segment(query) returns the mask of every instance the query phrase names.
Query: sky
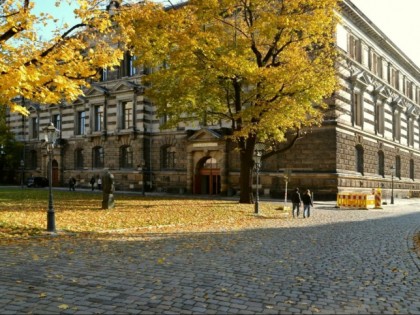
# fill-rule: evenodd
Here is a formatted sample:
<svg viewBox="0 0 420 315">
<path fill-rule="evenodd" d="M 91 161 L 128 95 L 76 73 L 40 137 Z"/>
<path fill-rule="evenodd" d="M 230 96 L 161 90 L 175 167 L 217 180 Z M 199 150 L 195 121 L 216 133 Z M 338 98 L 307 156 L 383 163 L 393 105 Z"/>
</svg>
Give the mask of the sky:
<svg viewBox="0 0 420 315">
<path fill-rule="evenodd" d="M 418 15 L 420 11 L 420 0 L 351 0 L 355 6 L 359 8 L 381 31 L 419 67 L 420 67 L 420 19 Z"/>
<path fill-rule="evenodd" d="M 420 67 L 420 34 L 418 34 L 420 27 L 420 19 L 418 15 L 420 11 L 420 0 L 351 0 L 371 21 L 415 63 Z M 38 11 L 48 12 L 56 17 L 61 21 L 71 22 L 72 12 L 74 10 L 64 3 L 64 8 L 58 9 L 54 6 L 55 0 L 34 0 Z"/>
</svg>

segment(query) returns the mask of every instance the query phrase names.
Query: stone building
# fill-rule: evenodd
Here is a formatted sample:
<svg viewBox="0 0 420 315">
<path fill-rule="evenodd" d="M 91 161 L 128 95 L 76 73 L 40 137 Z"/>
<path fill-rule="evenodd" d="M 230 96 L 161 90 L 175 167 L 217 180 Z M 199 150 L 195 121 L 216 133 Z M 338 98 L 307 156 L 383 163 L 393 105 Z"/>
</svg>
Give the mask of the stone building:
<svg viewBox="0 0 420 315">
<path fill-rule="evenodd" d="M 386 199 L 392 185 L 398 198 L 420 191 L 420 69 L 397 47 L 349 0 L 341 2 L 341 21 L 337 28 L 337 48 L 341 54 L 337 64 L 337 73 L 341 87 L 332 98 L 322 126 L 306 130 L 306 136 L 286 153 L 272 157 L 263 163 L 259 189 L 262 194 L 283 198 L 287 175 L 289 188 L 299 187 L 312 189 L 318 199 L 333 198 L 341 191 L 369 192 L 374 188 L 383 188 Z M 42 129 L 51 122 L 60 130 L 60 139 L 53 153 L 53 185 L 65 185 L 69 177 L 76 177 L 79 185 L 88 186 L 91 177 L 100 175 L 105 167 L 114 174 L 116 189 L 140 191 L 160 191 L 201 194 L 234 194 L 239 188 L 239 157 L 226 137 L 230 131 L 222 125 L 203 125 L 199 123 L 161 131 L 160 126 L 165 117 L 157 117 L 155 107 L 143 97 L 142 77 L 148 74 L 147 69 L 134 67 L 129 54 L 120 67 L 112 71 L 103 71 L 101 81 L 93 84 L 85 94 L 72 104 L 42 105 L 27 104 L 31 114 L 27 117 L 9 114 L 8 121 L 17 138 L 25 144 L 22 156 L 24 176 L 47 176 L 48 155 L 42 140 Z"/>
</svg>

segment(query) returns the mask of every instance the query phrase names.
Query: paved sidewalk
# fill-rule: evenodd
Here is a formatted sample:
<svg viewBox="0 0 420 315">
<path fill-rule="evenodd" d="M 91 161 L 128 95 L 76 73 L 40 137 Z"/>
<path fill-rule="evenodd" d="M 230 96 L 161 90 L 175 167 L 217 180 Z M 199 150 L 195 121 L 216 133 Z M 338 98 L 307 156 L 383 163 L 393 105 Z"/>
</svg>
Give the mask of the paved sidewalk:
<svg viewBox="0 0 420 315">
<path fill-rule="evenodd" d="M 368 314 L 420 314 L 420 261 L 413 251 L 412 237 L 420 228 L 420 201 L 414 200 L 396 200 L 396 205 L 389 205 L 377 210 L 347 210 L 334 208 L 335 202 L 316 202 L 312 217 L 280 220 L 261 219 L 261 228 L 236 231 L 220 230 L 203 233 L 174 233 L 170 234 L 146 233 L 126 238 L 115 237 L 98 239 L 78 238 L 50 238 L 0 243 L 0 314 L 137 314 Z"/>
</svg>

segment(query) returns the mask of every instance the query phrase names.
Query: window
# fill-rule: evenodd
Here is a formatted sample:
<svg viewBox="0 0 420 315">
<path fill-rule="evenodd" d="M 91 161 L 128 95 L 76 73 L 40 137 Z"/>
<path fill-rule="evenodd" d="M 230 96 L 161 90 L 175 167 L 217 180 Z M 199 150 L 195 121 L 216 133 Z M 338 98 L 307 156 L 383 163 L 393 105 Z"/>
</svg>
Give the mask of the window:
<svg viewBox="0 0 420 315">
<path fill-rule="evenodd" d="M 83 169 L 84 167 L 83 149 L 76 149 L 75 152 L 75 162 L 74 162 L 76 170 L 77 169 Z"/>
<path fill-rule="evenodd" d="M 363 127 L 363 100 L 362 93 L 360 93 L 356 92 L 355 94 L 354 92 L 354 102 L 353 107 L 354 105 L 354 124 L 358 126 Z"/>
<path fill-rule="evenodd" d="M 362 174 L 363 176 L 364 172 L 364 151 L 362 146 L 361 145 L 357 145 L 356 148 L 356 171 Z"/>
<path fill-rule="evenodd" d="M 390 73 L 390 82 L 389 82 L 395 89 L 399 89 L 399 74 L 397 70 L 393 68 L 391 68 Z"/>
<path fill-rule="evenodd" d="M 371 71 L 376 75 L 379 77 L 382 77 L 382 61 L 380 57 L 374 52 L 372 52 L 372 60 Z"/>
<path fill-rule="evenodd" d="M 384 105 L 382 104 L 378 105 L 377 106 L 377 133 L 381 135 L 385 134 L 384 133 L 384 127 L 385 121 L 384 116 Z"/>
<path fill-rule="evenodd" d="M 413 83 L 409 81 L 406 78 L 405 83 L 405 91 L 404 91 L 406 96 L 412 100 L 413 100 Z"/>
<path fill-rule="evenodd" d="M 353 59 L 359 62 L 360 62 L 361 57 L 360 50 L 360 40 L 355 37 L 352 35 L 350 35 L 349 38 L 349 46 L 348 44 L 349 50 L 349 56 Z"/>
<path fill-rule="evenodd" d="M 37 139 L 38 137 L 38 127 L 39 129 L 38 122 L 38 118 L 36 117 L 32 117 L 30 123 L 31 121 L 31 138 L 33 139 Z"/>
<path fill-rule="evenodd" d="M 103 168 L 104 166 L 104 151 L 103 147 L 97 146 L 99 147 L 94 147 L 92 153 L 92 167 L 95 168 Z"/>
<path fill-rule="evenodd" d="M 133 76 L 141 73 L 141 67 L 135 65 L 136 61 L 136 56 L 129 56 L 129 76 Z"/>
<path fill-rule="evenodd" d="M 385 177 L 385 160 L 383 151 L 379 151 L 378 154 L 378 175 Z"/>
<path fill-rule="evenodd" d="M 99 105 L 94 107 L 94 131 L 99 131 L 103 130 L 103 105 Z"/>
<path fill-rule="evenodd" d="M 53 123 L 56 128 L 57 129 L 61 131 L 61 115 L 59 114 L 55 114 L 54 116 L 53 114 L 52 121 Z"/>
<path fill-rule="evenodd" d="M 394 140 L 399 141 L 400 141 L 401 135 L 401 113 L 397 110 L 396 110 L 393 115 L 393 132 Z"/>
<path fill-rule="evenodd" d="M 119 78 L 120 76 L 119 71 L 120 73 L 120 68 L 119 66 L 115 66 L 117 67 L 103 69 L 102 72 L 102 81 L 106 81 L 115 80 Z"/>
<path fill-rule="evenodd" d="M 133 151 L 131 146 L 122 146 L 120 149 L 120 168 L 132 168 L 133 166 Z"/>
<path fill-rule="evenodd" d="M 414 160 L 412 159 L 410 159 L 410 179 L 414 180 L 415 178 L 414 164 Z"/>
<path fill-rule="evenodd" d="M 161 150 L 161 165 L 162 169 L 168 169 L 175 168 L 176 162 L 176 154 L 175 147 L 171 146 L 164 146 Z"/>
<path fill-rule="evenodd" d="M 397 178 L 401 179 L 401 161 L 400 156 L 396 156 L 395 161 L 395 171 L 396 171 L 395 173 Z"/>
<path fill-rule="evenodd" d="M 77 131 L 76 129 L 77 135 L 83 135 L 85 134 L 86 122 L 86 112 L 84 111 L 79 111 L 77 114 Z"/>
<path fill-rule="evenodd" d="M 29 162 L 29 169 L 36 169 L 38 167 L 37 158 L 37 151 L 33 150 L 30 151 Z"/>
<path fill-rule="evenodd" d="M 122 102 L 121 105 L 122 114 L 121 129 L 128 129 L 133 127 L 133 102 Z"/>
</svg>

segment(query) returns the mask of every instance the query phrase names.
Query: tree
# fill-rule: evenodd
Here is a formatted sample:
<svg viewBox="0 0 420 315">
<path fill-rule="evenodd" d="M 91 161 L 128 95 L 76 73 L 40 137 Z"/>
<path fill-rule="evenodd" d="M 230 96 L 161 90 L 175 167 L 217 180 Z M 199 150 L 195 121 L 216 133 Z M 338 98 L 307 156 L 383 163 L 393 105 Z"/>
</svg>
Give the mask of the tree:
<svg viewBox="0 0 420 315">
<path fill-rule="evenodd" d="M 336 88 L 334 35 L 336 22 L 337 0 L 193 0 L 169 9 L 157 4 L 146 1 L 125 11 L 119 23 L 124 24 L 124 30 L 129 33 L 133 52 L 140 62 L 159 69 L 146 78 L 149 87 L 145 93 L 156 103 L 158 114 L 170 117 L 167 126 L 175 126 L 181 122 L 226 120 L 233 132 L 232 138 L 237 144 L 240 154 L 241 203 L 253 203 L 251 187 L 254 145 L 258 142 L 265 142 L 267 149 L 262 159 L 278 152 L 292 130 L 296 141 L 302 128 L 319 124 L 322 120 L 323 99 L 331 95 Z"/>
<path fill-rule="evenodd" d="M 113 11 L 105 10 L 100 6 L 102 0 L 78 0 L 79 7 L 73 11 L 78 22 L 71 26 L 55 27 L 50 39 L 42 40 L 43 30 L 49 24 L 56 22 L 53 17 L 43 12 L 37 16 L 33 14 L 34 2 L 29 0 L 1 0 L 0 8 L 0 104 L 10 107 L 13 111 L 28 115 L 27 109 L 14 102 L 15 97 L 23 97 L 28 100 L 43 104 L 56 104 L 62 101 L 71 101 L 77 98 L 88 85 L 87 80 L 98 77 L 99 69 L 118 65 L 123 56 L 125 39 L 123 33 L 113 26 Z M 56 1 L 58 7 L 61 1 Z"/>
</svg>

